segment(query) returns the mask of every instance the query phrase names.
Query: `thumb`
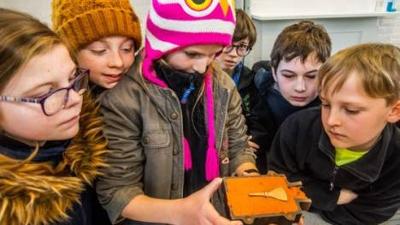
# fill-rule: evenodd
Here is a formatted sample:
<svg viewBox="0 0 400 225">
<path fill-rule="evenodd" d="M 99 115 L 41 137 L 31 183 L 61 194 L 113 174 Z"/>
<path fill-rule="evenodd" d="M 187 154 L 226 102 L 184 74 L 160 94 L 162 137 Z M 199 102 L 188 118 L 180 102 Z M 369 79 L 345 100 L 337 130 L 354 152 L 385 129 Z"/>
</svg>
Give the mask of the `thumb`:
<svg viewBox="0 0 400 225">
<path fill-rule="evenodd" d="M 203 188 L 202 192 L 206 195 L 208 199 L 210 199 L 214 192 L 218 189 L 222 182 L 222 178 L 215 178 L 215 179 Z"/>
<path fill-rule="evenodd" d="M 236 220 L 237 221 L 231 221 L 231 225 L 242 225 L 244 224 L 240 221 Z"/>
<path fill-rule="evenodd" d="M 243 223 L 242 222 L 238 220 L 234 221 L 231 221 L 221 216 L 216 212 L 215 216 L 217 217 L 213 220 L 211 220 L 212 225 L 213 224 L 220 225 L 243 225 Z"/>
</svg>

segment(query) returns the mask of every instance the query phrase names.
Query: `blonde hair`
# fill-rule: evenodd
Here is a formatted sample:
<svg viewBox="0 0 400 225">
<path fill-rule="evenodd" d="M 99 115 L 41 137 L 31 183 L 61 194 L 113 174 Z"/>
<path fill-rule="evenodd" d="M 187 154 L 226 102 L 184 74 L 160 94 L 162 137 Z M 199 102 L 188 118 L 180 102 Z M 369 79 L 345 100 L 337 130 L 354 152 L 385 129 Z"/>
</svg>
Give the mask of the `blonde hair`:
<svg viewBox="0 0 400 225">
<path fill-rule="evenodd" d="M 355 73 L 360 79 L 363 87 L 368 96 L 375 98 L 384 98 L 388 104 L 392 104 L 400 98 L 400 48 L 390 44 L 372 43 L 360 44 L 340 51 L 334 55 L 323 64 L 319 70 L 318 80 L 319 92 L 323 94 L 332 94 L 338 92 L 351 73 Z"/>
<path fill-rule="evenodd" d="M 45 53 L 50 50 L 56 45 L 61 44 L 61 41 L 58 36 L 45 25 L 38 20 L 27 14 L 7 9 L 0 8 L 0 92 L 15 73 L 24 65 L 35 56 Z"/>
<path fill-rule="evenodd" d="M 27 14 L 18 12 L 11 10 L 0 8 L 0 92 L 14 74 L 24 65 L 35 56 L 46 53 L 55 47 L 56 45 L 63 44 L 59 37 L 44 24 Z M 75 136 L 64 157 L 68 159 L 70 158 L 77 158 L 79 163 L 71 163 L 71 170 L 78 170 L 83 161 L 92 160 L 91 157 L 84 157 L 84 153 L 90 151 L 90 154 L 102 155 L 106 151 L 107 141 L 102 133 L 103 123 L 99 110 L 99 105 L 93 98 L 89 92 L 86 92 L 83 97 L 83 103 L 80 118 L 80 126 L 79 133 Z M 37 146 L 30 156 L 14 166 L 19 167 L 35 167 L 35 164 L 28 164 L 35 156 L 39 149 Z M 103 165 L 102 159 L 97 159 L 98 161 L 90 163 L 99 165 Z M 74 152 L 77 156 L 73 157 L 67 152 Z M 94 179 L 82 178 L 89 183 Z M 91 173 L 98 174 L 94 169 Z"/>
</svg>

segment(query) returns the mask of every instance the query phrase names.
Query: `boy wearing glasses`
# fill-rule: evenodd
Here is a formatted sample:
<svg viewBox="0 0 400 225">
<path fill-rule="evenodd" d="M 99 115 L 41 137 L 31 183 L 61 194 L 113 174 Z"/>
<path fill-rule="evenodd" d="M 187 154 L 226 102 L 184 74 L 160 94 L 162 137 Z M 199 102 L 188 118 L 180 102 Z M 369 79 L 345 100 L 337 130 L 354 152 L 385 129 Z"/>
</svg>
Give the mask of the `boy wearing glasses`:
<svg viewBox="0 0 400 225">
<path fill-rule="evenodd" d="M 241 96 L 242 100 L 242 109 L 245 116 L 247 116 L 250 110 L 252 104 L 250 102 L 251 89 L 249 88 L 252 83 L 254 77 L 252 71 L 244 65 L 243 60 L 245 56 L 249 54 L 256 41 L 256 29 L 251 19 L 244 11 L 240 9 L 236 9 L 236 24 L 231 45 L 224 48 L 221 53 L 216 59 L 224 71 L 228 73 L 232 78 L 235 83 L 238 90 Z"/>
<path fill-rule="evenodd" d="M 285 28 L 278 36 L 275 42 L 270 56 L 271 58 L 270 65 L 263 67 L 256 72 L 254 82 L 259 95 L 254 106 L 251 110 L 247 123 L 254 142 L 260 147 L 257 151 L 257 166 L 262 174 L 267 171 L 266 154 L 269 150 L 273 138 L 281 123 L 291 114 L 299 110 L 319 105 L 320 101 L 317 97 L 317 76 L 319 68 L 327 59 L 330 55 L 331 49 L 331 41 L 329 36 L 324 27 L 313 23 L 312 21 L 302 21 Z"/>
</svg>

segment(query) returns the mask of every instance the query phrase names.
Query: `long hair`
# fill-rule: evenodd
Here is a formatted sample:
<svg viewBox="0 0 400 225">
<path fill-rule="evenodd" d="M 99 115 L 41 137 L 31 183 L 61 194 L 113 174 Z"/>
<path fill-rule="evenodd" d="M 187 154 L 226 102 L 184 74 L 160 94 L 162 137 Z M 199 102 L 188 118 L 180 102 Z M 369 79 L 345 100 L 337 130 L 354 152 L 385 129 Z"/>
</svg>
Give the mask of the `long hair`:
<svg viewBox="0 0 400 225">
<path fill-rule="evenodd" d="M 0 91 L 5 87 L 14 74 L 34 57 L 38 55 L 43 54 L 53 49 L 56 45 L 63 44 L 61 40 L 52 30 L 35 18 L 27 14 L 7 9 L 0 8 Z M 78 133 L 74 138 L 71 144 L 65 154 L 67 164 L 71 163 L 70 165 L 72 170 L 79 170 L 83 161 L 88 160 L 99 159 L 99 157 L 83 157 L 89 152 L 95 154 L 104 154 L 107 143 L 105 138 L 102 133 L 102 120 L 100 116 L 98 103 L 93 98 L 89 92 L 86 92 L 83 97 L 83 104 L 80 119 L 80 128 Z M 20 167 L 27 166 L 31 167 L 35 165 L 28 164 L 40 150 L 37 145 L 31 156 L 14 166 Z M 45 167 L 51 173 L 55 173 L 63 168 L 54 169 Z M 97 165 L 103 165 L 102 161 L 91 162 Z M 89 183 L 94 179 L 83 178 Z M 44 170 L 42 165 L 37 166 Z M 74 148 L 74 152 L 69 150 Z M 94 170 L 93 174 L 98 174 Z"/>
<path fill-rule="evenodd" d="M 81 170 L 82 165 L 88 165 L 86 164 L 96 165 L 101 168 L 105 166 L 104 160 L 102 156 L 106 153 L 108 143 L 103 133 L 103 120 L 100 111 L 100 106 L 89 91 L 84 93 L 83 100 L 82 111 L 81 111 L 79 123 L 80 123 L 80 128 L 77 135 L 73 139 L 71 144 L 66 151 L 65 156 L 68 160 L 70 162 L 71 170 L 75 172 Z M 89 185 L 94 181 L 88 177 L 94 178 L 99 175 L 99 171 L 94 170 L 87 176 L 85 175 L 82 177 Z"/>
<path fill-rule="evenodd" d="M 61 41 L 57 35 L 44 24 L 38 20 L 27 14 L 7 9 L 0 8 L 0 92 L 11 78 L 19 69 L 35 56 L 45 53 L 55 47 L 53 46 L 60 44 Z"/>
</svg>

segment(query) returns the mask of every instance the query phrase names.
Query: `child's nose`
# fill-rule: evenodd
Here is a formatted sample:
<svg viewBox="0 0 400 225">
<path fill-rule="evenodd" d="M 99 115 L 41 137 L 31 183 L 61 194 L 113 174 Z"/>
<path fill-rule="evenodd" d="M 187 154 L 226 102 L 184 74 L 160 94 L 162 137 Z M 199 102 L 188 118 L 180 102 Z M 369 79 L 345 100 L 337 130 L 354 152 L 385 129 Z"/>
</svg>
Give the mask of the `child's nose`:
<svg viewBox="0 0 400 225">
<path fill-rule="evenodd" d="M 306 89 L 306 87 L 304 79 L 300 77 L 300 78 L 297 79 L 295 85 L 295 91 L 300 92 L 304 92 Z"/>
<path fill-rule="evenodd" d="M 331 110 L 331 112 L 329 113 L 327 122 L 329 126 L 335 126 L 340 124 L 340 119 L 338 114 L 335 110 Z"/>
<path fill-rule="evenodd" d="M 213 59 L 209 57 L 205 57 L 200 59 L 194 64 L 193 68 L 195 71 L 201 74 L 205 73 L 208 66 L 211 62 Z"/>
<path fill-rule="evenodd" d="M 123 61 L 121 56 L 119 52 L 112 52 L 108 60 L 108 63 L 109 67 L 122 67 L 123 65 Z"/>
<path fill-rule="evenodd" d="M 73 107 L 81 102 L 83 97 L 81 96 L 83 95 L 77 92 L 73 89 L 71 89 L 68 94 L 68 99 L 64 108 L 69 108 Z"/>
</svg>

